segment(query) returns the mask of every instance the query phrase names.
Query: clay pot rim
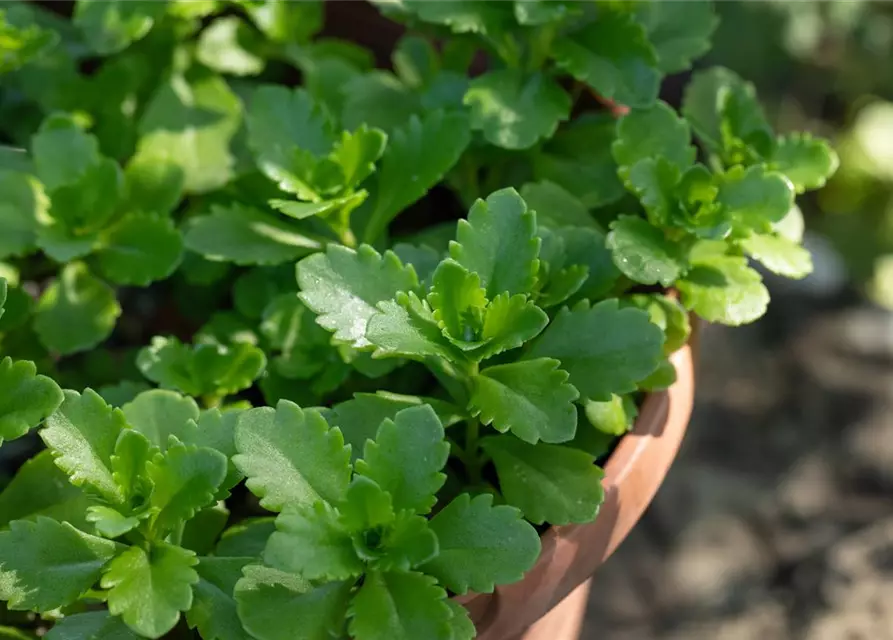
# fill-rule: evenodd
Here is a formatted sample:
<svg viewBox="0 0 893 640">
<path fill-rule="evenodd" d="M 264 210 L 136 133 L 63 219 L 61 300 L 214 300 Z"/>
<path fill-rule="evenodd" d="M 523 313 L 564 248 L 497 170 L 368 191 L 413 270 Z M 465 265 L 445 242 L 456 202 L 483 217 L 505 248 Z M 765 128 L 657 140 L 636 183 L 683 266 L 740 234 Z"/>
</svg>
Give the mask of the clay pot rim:
<svg viewBox="0 0 893 640">
<path fill-rule="evenodd" d="M 519 582 L 497 587 L 494 593 L 487 594 L 470 592 L 461 596 L 453 596 L 453 600 L 469 609 L 479 631 L 479 638 L 491 638 L 486 630 L 493 626 L 501 627 L 494 618 L 504 616 L 499 612 L 512 602 L 524 599 L 516 596 L 524 591 L 523 584 L 541 581 L 555 571 L 555 567 L 548 568 L 560 558 L 560 548 L 567 540 L 584 539 L 596 528 L 610 527 L 612 535 L 610 543 L 599 560 L 584 568 L 576 567 L 574 572 L 585 576 L 569 585 L 563 583 L 553 596 L 552 607 L 593 573 L 609 556 L 634 526 L 634 522 L 626 528 L 611 520 L 610 509 L 616 509 L 616 505 L 608 505 L 609 497 L 622 493 L 624 481 L 638 467 L 640 460 L 660 448 L 667 448 L 670 463 L 674 459 L 684 434 L 693 403 L 694 377 L 694 364 L 693 351 L 697 349 L 696 336 L 690 342 L 669 357 L 677 372 L 677 381 L 668 390 L 646 395 L 633 429 L 620 440 L 604 466 L 605 475 L 603 479 L 606 501 L 595 520 L 589 523 L 553 526 L 541 535 L 542 551 L 535 564 Z M 551 606 L 535 614 L 520 615 L 529 622 L 518 627 L 522 630 L 543 616 L 550 610 Z M 661 476 L 656 486 L 661 485 L 669 463 L 663 468 L 656 468 L 648 474 Z M 642 506 L 642 512 L 654 496 L 652 492 Z"/>
</svg>

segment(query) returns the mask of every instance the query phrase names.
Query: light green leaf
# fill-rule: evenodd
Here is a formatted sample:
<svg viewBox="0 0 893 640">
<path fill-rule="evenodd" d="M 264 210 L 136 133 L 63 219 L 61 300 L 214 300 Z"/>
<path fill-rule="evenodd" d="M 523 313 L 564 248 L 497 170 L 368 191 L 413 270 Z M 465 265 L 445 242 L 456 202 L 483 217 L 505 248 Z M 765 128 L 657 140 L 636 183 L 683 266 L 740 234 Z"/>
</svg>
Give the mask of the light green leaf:
<svg viewBox="0 0 893 640">
<path fill-rule="evenodd" d="M 635 403 L 629 395 L 623 396 L 612 395 L 608 401 L 601 401 L 585 400 L 584 405 L 584 411 L 587 419 L 591 425 L 601 432 L 617 436 L 627 433 L 632 427 L 638 412 Z"/>
<path fill-rule="evenodd" d="M 697 261 L 687 275 L 677 283 L 684 305 L 709 322 L 719 322 L 726 325 L 735 326 L 752 322 L 760 317 L 765 313 L 769 300 L 769 294 L 762 282 L 759 273 L 748 267 L 746 258 L 727 256 L 718 256 Z"/>
<path fill-rule="evenodd" d="M 219 72 L 240 76 L 248 76 L 260 74 L 265 66 L 265 60 L 257 54 L 263 39 L 241 19 L 237 16 L 219 17 L 202 31 L 198 39 L 196 49 L 196 59 L 204 65 Z"/>
<path fill-rule="evenodd" d="M 112 561 L 102 576 L 101 586 L 108 590 L 107 601 L 110 613 L 117 616 L 121 616 L 130 629 L 141 635 L 151 638 L 159 638 L 172 629 L 179 619 L 180 613 L 189 610 L 193 601 L 193 587 L 200 579 L 194 568 L 198 561 L 193 552 L 162 542 L 155 544 L 149 552 L 138 546 L 131 547 Z"/>
<path fill-rule="evenodd" d="M 117 53 L 148 34 L 157 19 L 164 15 L 167 3 L 163 0 L 77 0 L 73 22 L 82 31 L 85 41 L 95 53 L 104 56 Z"/>
<path fill-rule="evenodd" d="M 353 599 L 349 612 L 350 620 L 349 630 L 351 635 L 359 640 L 417 640 L 421 638 L 428 640 L 452 640 L 452 633 L 449 622 L 453 614 L 447 603 L 446 592 L 429 576 L 413 572 L 385 572 L 373 571 L 365 577 L 364 583 Z"/>
<path fill-rule="evenodd" d="M 85 513 L 92 500 L 85 492 L 71 484 L 67 476 L 55 465 L 51 450 L 44 450 L 22 465 L 0 494 L 0 529 L 7 527 L 12 520 L 32 520 L 41 515 L 59 521 L 66 521 L 79 529 L 86 530 L 89 526 L 85 518 Z"/>
<path fill-rule="evenodd" d="M 184 443 L 213 449 L 223 454 L 227 459 L 227 474 L 219 488 L 218 495 L 220 491 L 228 491 L 237 484 L 243 477 L 232 461 L 232 457 L 237 453 L 235 446 L 235 427 L 242 412 L 235 410 L 226 410 L 222 412 L 217 409 L 211 409 L 203 412 L 197 422 L 196 427 L 187 429 L 182 438 Z"/>
<path fill-rule="evenodd" d="M 65 263 L 84 257 L 93 252 L 97 246 L 98 240 L 98 233 L 92 233 L 82 236 L 76 236 L 61 223 L 52 223 L 39 228 L 37 232 L 37 246 L 48 256 L 56 262 Z"/>
<path fill-rule="evenodd" d="M 672 285 L 686 270 L 687 266 L 679 245 L 668 239 L 664 234 L 663 230 L 651 225 L 648 221 L 636 216 L 621 216 L 611 224 L 611 230 L 606 239 L 607 246 L 612 253 L 614 263 L 621 272 L 635 282 L 652 285 L 659 283 L 665 287 Z"/>
<path fill-rule="evenodd" d="M 339 210 L 351 211 L 361 204 L 368 195 L 364 190 L 341 197 L 329 200 L 323 200 L 316 202 L 301 202 L 276 199 L 268 201 L 270 207 L 292 218 L 299 220 L 315 216 L 328 216 Z"/>
<path fill-rule="evenodd" d="M 389 223 L 402 211 L 425 195 L 456 163 L 470 142 L 471 137 L 468 116 L 460 112 L 447 112 L 437 111 L 426 115 L 420 120 L 414 116 L 404 125 L 391 132 L 386 150 L 383 154 L 373 193 L 374 201 L 370 215 L 363 234 L 363 240 L 368 243 L 374 243 L 386 229 Z"/>
<path fill-rule="evenodd" d="M 91 349 L 103 341 L 111 334 L 121 310 L 113 290 L 103 282 L 92 275 L 84 263 L 74 262 L 66 265 L 57 278 L 42 294 L 35 313 L 34 328 L 42 343 L 50 350 L 66 355 Z"/>
<path fill-rule="evenodd" d="M 648 40 L 644 28 L 626 12 L 605 6 L 599 14 L 599 19 L 580 30 L 556 39 L 551 52 L 558 66 L 572 75 L 578 80 L 591 86 L 603 97 L 631 107 L 647 107 L 657 99 L 661 76 L 655 51 Z"/>
<path fill-rule="evenodd" d="M 267 568 L 248 565 L 244 571 L 245 576 L 236 584 L 235 595 L 239 616 L 250 636 L 259 640 L 330 640 L 334 637 L 342 637 L 348 605 L 351 596 L 352 582 L 333 582 L 314 588 L 297 576 Z"/>
<path fill-rule="evenodd" d="M 423 405 L 398 411 L 393 421 L 387 418 L 379 426 L 375 441 L 366 441 L 364 457 L 356 463 L 356 472 L 372 479 L 392 497 L 394 506 L 397 510 L 410 510 L 423 514 L 429 512 L 436 500 L 436 494 L 447 477 L 441 472 L 449 455 L 449 447 L 444 438 L 444 428 L 431 406 Z"/>
<path fill-rule="evenodd" d="M 458 341 L 471 342 L 478 339 L 484 309 L 488 303 L 485 290 L 481 286 L 481 281 L 478 274 L 470 272 L 453 260 L 448 259 L 441 262 L 433 274 L 431 290 L 427 298 L 434 312 L 434 317 L 449 336 Z"/>
<path fill-rule="evenodd" d="M 350 189 L 360 184 L 375 171 L 375 163 L 382 155 L 386 147 L 387 137 L 382 130 L 368 127 L 364 122 L 353 132 L 343 131 L 340 138 L 336 142 L 329 157 L 340 166 L 343 172 L 345 189 Z"/>
<path fill-rule="evenodd" d="M 518 347 L 537 336 L 548 324 L 548 315 L 533 303 L 525 300 L 525 296 L 519 294 L 510 297 L 506 292 L 494 298 L 487 309 L 480 338 L 486 343 L 471 355 L 476 359 L 481 360 Z"/>
<path fill-rule="evenodd" d="M 406 294 L 402 292 L 397 294 L 395 300 L 387 300 L 378 304 L 378 312 L 369 319 L 366 329 L 366 339 L 377 347 L 373 357 L 386 357 L 401 356 L 416 359 L 422 359 L 427 356 L 439 356 L 448 360 L 461 359 L 461 354 L 441 332 L 430 309 L 426 304 L 413 294 Z"/>
<path fill-rule="evenodd" d="M 238 618 L 234 593 L 235 586 L 242 575 L 242 568 L 252 560 L 247 557 L 220 558 L 216 557 L 200 557 L 199 562 L 195 569 L 200 579 L 193 589 L 194 596 L 192 606 L 185 614 L 190 627 L 198 630 L 203 640 L 251 640 Z"/>
<path fill-rule="evenodd" d="M 632 306 L 648 312 L 651 322 L 661 328 L 665 334 L 664 352 L 667 356 L 679 349 L 687 342 L 691 332 L 691 327 L 688 314 L 682 305 L 675 299 L 662 294 L 635 294 L 622 298 L 620 302 L 621 306 Z"/>
<path fill-rule="evenodd" d="M 54 381 L 44 375 L 37 375 L 34 363 L 27 361 L 15 361 L 7 357 L 0 360 L 0 386 L 3 390 L 0 400 L 0 445 L 6 440 L 12 440 L 22 436 L 42 422 L 57 409 L 63 400 L 63 392 Z"/>
<path fill-rule="evenodd" d="M 594 463 L 594 458 L 585 452 L 565 446 L 543 444 L 531 445 L 506 436 L 484 438 L 481 443 L 485 450 L 493 459 L 499 479 L 501 489 L 508 503 L 521 509 L 526 519 L 536 524 L 547 522 L 554 525 L 591 522 L 595 518 L 604 499 L 604 493 L 601 483 L 604 474 Z"/>
<path fill-rule="evenodd" d="M 448 600 L 448 604 L 454 615 L 450 620 L 452 631 L 452 640 L 474 640 L 477 632 L 474 624 L 470 618 L 470 614 L 464 607 L 453 600 Z"/>
<path fill-rule="evenodd" d="M 638 381 L 648 376 L 657 366 L 662 356 L 663 332 L 650 322 L 647 314 L 637 309 L 619 309 L 617 299 L 608 299 L 590 307 L 588 301 L 583 301 L 571 309 L 563 308 L 533 345 L 525 358 L 549 357 L 561 360 L 562 368 L 570 374 L 570 383 L 578 389 L 582 397 L 600 400 L 609 398 L 611 394 L 621 394 L 634 391 Z M 579 336 L 589 336 L 585 341 Z"/>
<path fill-rule="evenodd" d="M 124 429 L 117 439 L 111 461 L 111 467 L 113 479 L 124 495 L 125 500 L 131 500 L 135 497 L 146 498 L 152 489 L 151 484 L 146 474 L 146 465 L 159 450 L 152 447 L 148 439 L 141 433 L 133 429 Z"/>
<path fill-rule="evenodd" d="M 183 445 L 179 443 L 169 447 L 165 454 L 156 456 L 147 466 L 147 475 L 154 486 L 148 503 L 153 513 L 152 526 L 156 531 L 169 532 L 175 530 L 179 524 L 192 518 L 199 509 L 213 503 L 216 491 L 226 475 L 227 461 L 225 456 L 219 452 L 208 448 Z"/>
<path fill-rule="evenodd" d="M 527 26 L 535 26 L 547 24 L 553 22 L 560 22 L 564 19 L 579 14 L 579 9 L 577 3 L 570 3 L 548 0 L 515 0 L 514 5 L 514 11 L 515 17 L 519 24 Z"/>
<path fill-rule="evenodd" d="M 472 499 L 466 494 L 461 494 L 431 519 L 430 525 L 438 537 L 440 550 L 436 558 L 422 567 L 425 572 L 437 578 L 439 582 L 456 594 L 465 594 L 469 589 L 479 593 L 491 593 L 496 585 L 516 582 L 534 565 L 541 548 L 539 536 L 534 528 L 522 519 L 521 514 L 516 508 L 503 505 L 493 506 L 493 494 L 481 494 Z M 510 436 L 501 436 L 519 444 L 524 444 Z"/>
<path fill-rule="evenodd" d="M 100 505 L 95 505 L 88 508 L 86 516 L 86 520 L 94 525 L 97 534 L 110 539 L 116 538 L 121 536 L 137 527 L 140 522 L 138 518 L 130 516 L 125 516 L 113 508 Z"/>
<path fill-rule="evenodd" d="M 316 254 L 301 261 L 297 268 L 297 279 L 301 290 L 300 299 L 311 309 L 318 314 L 317 323 L 333 333 L 336 340 L 349 343 L 358 349 L 371 344 L 366 334 L 368 321 L 376 312 L 376 304 L 391 299 L 400 291 L 414 291 L 418 286 L 418 280 L 412 267 L 404 267 L 394 253 L 389 251 L 382 256 L 368 245 L 361 245 L 357 251 L 338 245 L 330 244 L 325 253 Z"/>
<path fill-rule="evenodd" d="M 23 255 L 33 248 L 35 243 L 39 220 L 44 218 L 50 202 L 44 193 L 40 183 L 34 178 L 23 173 L 8 171 L 0 171 L 0 258 Z"/>
<path fill-rule="evenodd" d="M 279 43 L 305 43 L 323 27 L 323 2 L 312 0 L 298 3 L 275 0 L 263 0 L 259 2 L 249 0 L 242 3 L 246 11 L 260 30 L 273 41 Z"/>
<path fill-rule="evenodd" d="M 650 392 L 654 392 L 666 390 L 676 382 L 677 378 L 676 370 L 673 364 L 668 359 L 664 359 L 653 373 L 639 383 L 639 388 L 644 391 Z"/>
<path fill-rule="evenodd" d="M 170 436 L 175 436 L 179 441 L 187 442 L 190 425 L 194 430 L 195 424 L 189 425 L 189 421 L 199 420 L 199 407 L 193 399 L 168 390 L 154 389 L 139 394 L 134 400 L 122 407 L 122 411 L 129 425 L 146 436 L 150 443 L 164 452 L 170 443 Z"/>
<path fill-rule="evenodd" d="M 828 179 L 835 173 L 839 165 L 839 158 L 826 140 L 812 137 L 809 133 L 794 133 L 779 139 L 775 148 L 768 160 L 771 168 L 784 174 L 793 184 L 798 194 L 806 191 L 823 187 Z"/>
<path fill-rule="evenodd" d="M 79 531 L 69 524 L 40 516 L 34 521 L 13 521 L 9 529 L 0 533 L 0 599 L 7 600 L 10 610 L 29 610 L 42 613 L 73 603 L 96 582 L 101 573 L 103 565 L 115 555 L 118 546 L 114 543 Z"/>
<path fill-rule="evenodd" d="M 45 636 L 46 640 L 138 640 L 139 636 L 133 633 L 125 624 L 121 618 L 112 616 L 106 611 L 93 611 L 67 616 L 55 623 Z"/>
<path fill-rule="evenodd" d="M 480 419 L 483 424 L 492 426 L 503 433 L 509 430 L 517 437 L 532 444 L 540 440 L 547 442 L 563 442 L 572 439 L 576 430 L 577 414 L 574 402 L 579 396 L 577 390 L 567 382 L 568 374 L 558 368 L 560 364 L 557 360 L 542 358 L 486 368 L 472 380 L 471 409 Z"/>
<path fill-rule="evenodd" d="M 296 574 L 307 580 L 328 582 L 344 580 L 361 576 L 365 566 L 356 553 L 349 533 L 340 523 L 335 509 L 321 500 L 312 505 L 306 504 L 298 508 L 289 508 L 289 512 L 280 514 L 276 520 L 276 530 L 270 537 L 264 552 L 265 564 L 283 571 Z"/>
<path fill-rule="evenodd" d="M 552 137 L 560 121 L 568 120 L 571 107 L 571 98 L 558 83 L 542 73 L 524 74 L 520 70 L 504 69 L 488 72 L 474 79 L 464 97 L 464 104 L 471 106 L 471 122 L 474 129 L 483 131 L 485 138 L 494 145 L 508 149 L 525 149 L 534 145 L 539 139 Z"/>
<path fill-rule="evenodd" d="M 120 410 L 109 407 L 100 396 L 90 389 L 86 389 L 82 394 L 69 390 L 65 391 L 64 401 L 57 411 L 47 419 L 45 428 L 41 430 L 40 435 L 44 442 L 54 453 L 56 465 L 68 475 L 72 484 L 94 490 L 111 503 L 120 503 L 123 499 L 122 490 L 112 477 L 111 458 L 115 450 L 115 445 L 121 431 L 127 427 L 124 415 Z"/>
<path fill-rule="evenodd" d="M 450 254 L 453 259 L 468 270 L 478 274 L 490 297 L 503 293 L 516 294 L 526 294 L 532 290 L 539 263 L 537 259 L 540 241 L 536 234 L 536 217 L 534 212 L 528 210 L 526 204 L 514 189 L 508 188 L 493 193 L 484 200 L 478 200 L 472 207 L 466 220 L 460 220 L 457 229 L 457 241 L 450 244 Z"/>
<path fill-rule="evenodd" d="M 104 234 L 97 257 L 99 267 L 105 276 L 119 284 L 145 286 L 156 280 L 162 280 L 171 275 L 181 261 L 183 242 L 180 234 L 173 225 L 172 220 L 145 214 L 133 214 L 124 218 Z"/>
<path fill-rule="evenodd" d="M 183 171 L 185 193 L 202 193 L 216 189 L 229 181 L 233 174 L 234 159 L 229 149 L 230 143 L 240 125 L 242 106 L 238 98 L 220 76 L 199 67 L 194 67 L 184 75 L 174 74 L 159 86 L 148 104 L 139 124 L 140 139 L 137 148 L 136 157 L 147 155 L 158 161 L 175 164 Z"/>
<path fill-rule="evenodd" d="M 641 159 L 629 171 L 626 177 L 626 187 L 637 196 L 645 210 L 649 221 L 660 227 L 675 225 L 682 214 L 679 195 L 681 175 L 678 167 L 661 156 L 655 160 L 650 158 Z M 712 175 L 706 174 L 715 193 L 716 188 L 712 186 Z"/>
<path fill-rule="evenodd" d="M 115 161 L 103 158 L 85 169 L 76 180 L 63 185 L 50 192 L 51 205 L 49 211 L 49 216 L 60 223 L 66 231 L 73 234 L 82 235 L 97 231 L 103 228 L 115 214 L 124 187 L 123 174 Z"/>
<path fill-rule="evenodd" d="M 692 61 L 709 51 L 711 37 L 719 22 L 711 2 L 698 0 L 671 5 L 657 2 L 645 2 L 636 5 L 636 18 L 645 28 L 649 41 L 655 49 L 661 71 L 668 74 L 684 71 L 691 67 Z"/>
<path fill-rule="evenodd" d="M 758 231 L 768 230 L 772 224 L 782 220 L 794 204 L 794 189 L 790 181 L 780 173 L 767 171 L 762 165 L 754 165 L 747 169 L 738 165 L 719 177 L 717 202 L 725 208 L 727 216 L 744 227 Z"/>
<path fill-rule="evenodd" d="M 338 507 L 340 524 L 350 533 L 354 535 L 354 548 L 359 557 L 367 561 L 375 559 L 380 541 L 367 544 L 366 540 L 358 540 L 356 534 L 362 535 L 371 530 L 381 531 L 393 523 L 396 517 L 390 494 L 384 491 L 374 480 L 362 475 L 355 475 L 352 480 L 345 499 Z"/>
<path fill-rule="evenodd" d="M 303 410 L 295 404 L 284 400 L 278 403 L 276 410 L 266 407 L 242 412 L 236 426 L 235 444 L 239 454 L 232 459 L 247 478 L 247 487 L 261 499 L 261 505 L 268 510 L 279 511 L 288 506 L 312 505 L 317 499 L 336 504 L 343 499 L 350 479 L 350 451 L 344 444 L 340 431 L 330 428 L 323 417 L 315 410 Z"/>
<path fill-rule="evenodd" d="M 801 279 L 812 273 L 812 259 L 808 250 L 801 246 L 779 235 L 759 234 L 754 234 L 738 242 L 747 255 L 761 263 L 772 272 L 788 278 Z"/>
<path fill-rule="evenodd" d="M 322 247 L 321 243 L 311 235 L 304 233 L 301 227 L 270 215 L 259 210 L 235 203 L 225 207 L 213 205 L 210 214 L 192 219 L 185 228 L 184 241 L 187 248 L 211 260 L 232 262 L 239 265 L 273 265 L 293 261 Z"/>
<path fill-rule="evenodd" d="M 158 215 L 168 215 L 175 209 L 181 199 L 184 186 L 184 172 L 177 163 L 144 153 L 131 159 L 125 169 L 126 200 L 122 206 L 123 210 L 134 213 L 148 213 Z"/>
<path fill-rule="evenodd" d="M 624 181 L 628 179 L 630 170 L 640 161 L 645 159 L 661 157 L 683 171 L 693 164 L 696 158 L 696 150 L 691 144 L 691 135 L 688 123 L 677 115 L 674 109 L 662 101 L 657 101 L 654 105 L 646 109 L 633 109 L 619 120 L 617 126 L 617 139 L 612 145 L 612 153 L 619 167 L 620 174 Z"/>
<path fill-rule="evenodd" d="M 401 512 L 383 538 L 380 547 L 371 555 L 376 567 L 384 571 L 398 571 L 405 572 L 429 561 L 437 555 L 439 548 L 437 537 L 428 525 L 428 521 L 424 516 L 412 515 L 408 512 Z"/>
<path fill-rule="evenodd" d="M 335 139 L 331 125 L 308 93 L 300 88 L 292 90 L 282 86 L 264 85 L 255 90 L 251 100 L 247 118 L 249 145 L 261 170 L 272 180 L 278 183 L 294 179 L 295 150 L 304 150 L 317 157 L 328 154 Z"/>
</svg>

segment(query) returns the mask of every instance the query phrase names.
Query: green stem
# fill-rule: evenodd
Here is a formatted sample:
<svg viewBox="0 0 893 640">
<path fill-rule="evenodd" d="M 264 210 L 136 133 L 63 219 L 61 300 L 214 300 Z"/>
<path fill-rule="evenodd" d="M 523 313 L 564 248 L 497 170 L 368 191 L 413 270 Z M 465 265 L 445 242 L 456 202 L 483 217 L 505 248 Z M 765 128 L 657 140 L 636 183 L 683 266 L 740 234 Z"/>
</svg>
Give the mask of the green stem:
<svg viewBox="0 0 893 640">
<path fill-rule="evenodd" d="M 206 409 L 211 409 L 219 407 L 226 395 L 220 394 L 210 393 L 202 396 L 202 402 Z"/>
<path fill-rule="evenodd" d="M 481 472 L 482 460 L 479 453 L 480 421 L 475 418 L 468 421 L 466 428 L 465 461 L 468 472 L 470 482 L 473 486 L 480 484 L 482 480 Z"/>
</svg>

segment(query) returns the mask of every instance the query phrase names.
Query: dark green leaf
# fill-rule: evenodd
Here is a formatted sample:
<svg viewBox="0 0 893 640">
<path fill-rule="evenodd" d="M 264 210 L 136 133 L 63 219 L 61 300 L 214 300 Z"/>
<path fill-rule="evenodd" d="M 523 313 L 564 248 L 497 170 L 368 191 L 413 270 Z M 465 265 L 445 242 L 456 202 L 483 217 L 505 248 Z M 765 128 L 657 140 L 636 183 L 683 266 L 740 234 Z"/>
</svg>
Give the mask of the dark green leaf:
<svg viewBox="0 0 893 640">
<path fill-rule="evenodd" d="M 661 157 L 683 171 L 694 163 L 696 156 L 696 150 L 691 144 L 691 136 L 688 123 L 677 115 L 671 107 L 662 101 L 658 101 L 648 109 L 633 109 L 618 121 L 616 141 L 612 144 L 612 153 L 619 167 L 621 177 L 627 179 L 630 171 L 638 162 L 645 159 Z"/>
<path fill-rule="evenodd" d="M 611 224 L 611 230 L 607 237 L 607 246 L 612 253 L 614 263 L 621 272 L 632 280 L 644 284 L 660 284 L 666 287 L 674 283 L 686 270 L 687 266 L 679 246 L 665 236 L 663 230 L 653 226 L 647 220 L 634 216 L 621 216 Z"/>
<path fill-rule="evenodd" d="M 84 132 L 71 117 L 63 114 L 55 114 L 44 120 L 38 132 L 31 138 L 31 150 L 34 161 L 35 172 L 47 191 L 53 191 L 60 187 L 77 181 L 89 168 L 100 160 L 98 143 L 95 137 Z"/>
<path fill-rule="evenodd" d="M 553 227 L 587 227 L 598 228 L 598 224 L 582 201 L 559 185 L 547 180 L 534 183 L 527 183 L 521 189 L 521 196 L 531 210 L 535 212 L 538 224 Z"/>
<path fill-rule="evenodd" d="M 678 73 L 691 67 L 692 61 L 704 54 L 710 49 L 710 39 L 718 23 L 712 2 L 700 0 L 695 0 L 672 5 L 656 2 L 647 2 L 636 5 L 636 18 L 644 26 L 649 40 L 654 47 L 657 54 L 659 68 L 665 73 Z"/>
<path fill-rule="evenodd" d="M 268 539 L 275 530 L 275 519 L 270 517 L 252 518 L 244 520 L 224 531 L 214 552 L 214 556 L 235 557 L 250 557 L 259 558 L 262 554 Z"/>
<path fill-rule="evenodd" d="M 148 34 L 157 19 L 164 15 L 168 3 L 163 0 L 77 0 L 73 22 L 83 33 L 85 41 L 98 55 L 108 55 L 117 53 Z"/>
<path fill-rule="evenodd" d="M 55 465 L 51 451 L 44 450 L 23 464 L 0 494 L 0 528 L 6 528 L 12 520 L 33 519 L 40 516 L 44 516 L 60 521 L 66 521 L 80 529 L 85 530 L 89 527 L 84 515 L 91 501 L 87 494 L 70 483 L 68 477 Z"/>
<path fill-rule="evenodd" d="M 93 611 L 67 616 L 53 625 L 52 629 L 44 637 L 48 640 L 138 640 L 139 636 L 133 633 L 125 624 L 121 618 L 112 616 L 106 611 Z"/>
<path fill-rule="evenodd" d="M 251 640 L 238 617 L 234 595 L 235 586 L 242 575 L 242 568 L 252 560 L 248 557 L 232 557 L 228 558 L 208 557 L 200 557 L 199 562 L 195 569 L 199 576 L 199 581 L 193 588 L 194 596 L 192 606 L 185 614 L 190 627 L 198 630 L 203 640 Z"/>
<path fill-rule="evenodd" d="M 420 115 L 421 107 L 418 94 L 414 92 L 389 71 L 374 70 L 353 78 L 343 87 L 344 101 L 341 116 L 342 125 L 346 128 L 353 129 L 364 124 L 384 130 L 390 134 L 407 123 L 412 118 Z"/>
<path fill-rule="evenodd" d="M 0 388 L 4 389 L 0 401 L 0 445 L 5 440 L 11 440 L 22 436 L 42 422 L 59 407 L 63 400 L 62 391 L 54 381 L 44 375 L 37 375 L 35 365 L 29 361 L 15 361 L 7 357 L 0 360 Z"/>
<path fill-rule="evenodd" d="M 170 436 L 174 436 L 181 441 L 186 441 L 190 421 L 196 421 L 199 417 L 199 407 L 193 399 L 168 390 L 156 389 L 141 393 L 132 401 L 121 408 L 129 425 L 146 436 L 150 443 L 162 451 L 166 450 L 170 442 Z"/>
<path fill-rule="evenodd" d="M 38 220 L 45 217 L 49 202 L 39 182 L 27 174 L 8 171 L 0 171 L 0 258 L 23 255 L 34 247 L 38 226 Z"/>
</svg>

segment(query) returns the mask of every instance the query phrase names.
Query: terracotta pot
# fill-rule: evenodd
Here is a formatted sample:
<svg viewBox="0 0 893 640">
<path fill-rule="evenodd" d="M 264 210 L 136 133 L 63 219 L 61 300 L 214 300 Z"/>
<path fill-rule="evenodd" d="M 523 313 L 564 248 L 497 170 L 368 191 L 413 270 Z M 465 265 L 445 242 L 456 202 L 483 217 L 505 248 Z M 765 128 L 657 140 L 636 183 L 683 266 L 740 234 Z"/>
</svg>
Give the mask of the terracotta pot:
<svg viewBox="0 0 893 640">
<path fill-rule="evenodd" d="M 654 497 L 676 455 L 690 418 L 694 395 L 694 366 L 691 346 L 687 346 L 674 353 L 671 359 L 677 370 L 677 382 L 667 391 L 649 395 L 643 405 L 633 431 L 622 439 L 605 466 L 605 501 L 596 520 L 590 524 L 553 527 L 542 537 L 542 553 L 533 569 L 518 583 L 498 587 L 493 594 L 469 594 L 456 599 L 469 610 L 478 631 L 478 640 L 563 640 L 577 637 L 588 590 L 587 580 L 610 556 L 632 529 Z M 559 603 L 568 611 L 545 617 Z M 573 591 L 575 597 L 565 600 Z"/>
</svg>

